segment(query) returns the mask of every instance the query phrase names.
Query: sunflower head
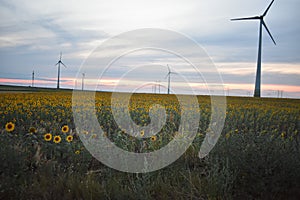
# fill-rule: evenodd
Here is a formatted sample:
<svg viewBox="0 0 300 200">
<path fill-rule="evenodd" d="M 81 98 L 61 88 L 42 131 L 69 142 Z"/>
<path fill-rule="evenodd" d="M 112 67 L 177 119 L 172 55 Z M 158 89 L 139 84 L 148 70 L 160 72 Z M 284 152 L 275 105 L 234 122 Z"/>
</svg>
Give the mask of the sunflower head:
<svg viewBox="0 0 300 200">
<path fill-rule="evenodd" d="M 59 135 L 55 135 L 57 136 L 54 136 L 53 141 L 56 143 L 60 143 L 61 141 L 61 137 Z"/>
<path fill-rule="evenodd" d="M 29 132 L 30 133 L 36 133 L 37 130 L 33 127 L 30 127 Z"/>
<path fill-rule="evenodd" d="M 145 133 L 143 129 L 140 133 L 140 136 L 143 137 Z"/>
<path fill-rule="evenodd" d="M 75 154 L 79 155 L 77 154 L 80 154 L 80 150 L 77 150 L 76 149 Z"/>
<path fill-rule="evenodd" d="M 107 132 L 103 132 L 103 137 L 108 137 L 108 136 Z"/>
<path fill-rule="evenodd" d="M 10 122 L 8 122 L 5 126 L 6 131 L 11 132 L 15 129 L 15 127 L 14 123 Z"/>
<path fill-rule="evenodd" d="M 83 134 L 88 135 L 90 133 L 87 131 L 83 131 Z"/>
<path fill-rule="evenodd" d="M 50 133 L 46 133 L 44 136 L 44 140 L 47 141 L 51 141 L 52 139 L 52 134 Z"/>
<path fill-rule="evenodd" d="M 61 130 L 63 133 L 67 133 L 69 130 L 69 129 L 68 125 L 64 125 L 61 129 Z"/>
<path fill-rule="evenodd" d="M 73 140 L 73 136 L 72 135 L 68 135 L 66 138 L 67 143 L 68 142 L 72 142 Z"/>
<path fill-rule="evenodd" d="M 151 141 L 153 142 L 157 140 L 157 136 L 153 135 L 152 137 L 151 135 Z"/>
<path fill-rule="evenodd" d="M 226 139 L 229 139 L 230 137 L 230 133 L 226 133 L 225 135 Z"/>
</svg>

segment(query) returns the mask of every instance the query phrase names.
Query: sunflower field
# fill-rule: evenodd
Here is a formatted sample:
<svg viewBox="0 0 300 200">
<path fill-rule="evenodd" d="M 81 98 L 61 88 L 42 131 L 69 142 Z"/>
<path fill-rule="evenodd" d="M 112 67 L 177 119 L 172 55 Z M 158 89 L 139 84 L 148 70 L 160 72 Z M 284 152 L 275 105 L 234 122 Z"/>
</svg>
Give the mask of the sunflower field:
<svg viewBox="0 0 300 200">
<path fill-rule="evenodd" d="M 104 165 L 96 159 L 87 151 L 79 137 L 84 137 L 90 140 L 97 140 L 99 135 L 90 131 L 79 130 L 75 127 L 72 109 L 72 91 L 53 92 L 28 92 L 0 93 L 0 199 L 189 199 L 294 199 L 300 198 L 300 135 L 300 100 L 292 99 L 257 98 L 237 97 L 228 97 L 225 124 L 220 138 L 214 148 L 206 158 L 199 159 L 198 152 L 209 125 L 211 114 L 211 100 L 209 96 L 198 96 L 199 107 L 190 109 L 199 109 L 201 114 L 197 135 L 192 144 L 178 160 L 167 167 L 157 171 L 143 174 L 138 174 L 119 172 Z M 118 146 L 127 151 L 138 152 L 150 152 L 158 149 L 169 143 L 177 132 L 180 122 L 181 108 L 175 95 L 133 94 L 130 100 L 129 110 L 130 116 L 137 125 L 146 125 L 150 123 L 149 111 L 154 103 L 164 107 L 166 111 L 166 122 L 159 133 L 148 138 L 141 138 L 129 136 L 126 129 L 117 125 L 112 114 L 111 105 L 112 93 L 97 92 L 95 99 L 95 113 L 105 136 Z M 142 130 L 138 133 L 142 136 L 146 133 Z M 123 109 L 117 112 L 122 115 Z"/>
</svg>

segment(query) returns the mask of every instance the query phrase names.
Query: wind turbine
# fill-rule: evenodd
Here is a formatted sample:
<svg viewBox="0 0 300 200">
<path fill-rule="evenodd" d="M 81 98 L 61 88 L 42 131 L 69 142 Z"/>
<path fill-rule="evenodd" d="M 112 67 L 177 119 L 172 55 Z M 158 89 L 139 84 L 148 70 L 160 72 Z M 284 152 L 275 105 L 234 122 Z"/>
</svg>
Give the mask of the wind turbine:
<svg viewBox="0 0 300 200">
<path fill-rule="evenodd" d="M 169 65 L 167 64 L 168 69 L 168 73 L 165 78 L 169 77 L 168 78 L 168 94 L 170 94 L 170 82 L 171 74 L 178 74 L 176 73 L 171 71 Z"/>
<path fill-rule="evenodd" d="M 85 73 L 82 73 L 82 92 L 84 89 L 84 83 Z"/>
<path fill-rule="evenodd" d="M 259 37 L 258 57 L 257 62 L 256 80 L 255 84 L 254 97 L 260 97 L 261 95 L 261 62 L 262 44 L 262 26 L 264 26 L 264 27 L 268 33 L 274 44 L 276 45 L 276 43 L 267 26 L 265 22 L 264 23 L 264 18 L 267 14 L 274 1 L 275 0 L 272 0 L 272 1 L 267 8 L 263 14 L 259 16 L 250 17 L 242 18 L 231 19 L 232 21 L 239 20 L 260 20 Z"/>
<path fill-rule="evenodd" d="M 57 62 L 55 66 L 58 65 L 58 72 L 57 85 L 57 89 L 59 89 L 60 79 L 60 67 L 61 63 L 66 69 L 66 65 L 61 61 L 62 57 L 62 52 L 60 52 L 60 58 L 58 62 Z"/>
<path fill-rule="evenodd" d="M 32 76 L 32 87 L 34 87 L 34 71 L 33 69 Z"/>
</svg>

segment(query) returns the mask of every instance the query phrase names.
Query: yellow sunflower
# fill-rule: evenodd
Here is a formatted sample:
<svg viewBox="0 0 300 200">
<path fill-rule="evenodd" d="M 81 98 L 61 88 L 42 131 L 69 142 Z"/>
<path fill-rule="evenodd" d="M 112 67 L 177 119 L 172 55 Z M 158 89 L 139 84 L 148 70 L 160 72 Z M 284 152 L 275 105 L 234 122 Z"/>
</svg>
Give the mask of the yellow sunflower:
<svg viewBox="0 0 300 200">
<path fill-rule="evenodd" d="M 29 132 L 30 133 L 36 133 L 36 129 L 34 127 L 30 127 Z"/>
<path fill-rule="evenodd" d="M 56 143 L 60 143 L 61 141 L 61 137 L 57 135 L 56 137 L 55 135 L 53 141 Z"/>
<path fill-rule="evenodd" d="M 15 127 L 14 123 L 10 122 L 8 122 L 5 127 L 6 131 L 11 132 L 15 129 Z"/>
<path fill-rule="evenodd" d="M 227 140 L 230 136 L 230 133 L 226 133 L 225 136 Z"/>
<path fill-rule="evenodd" d="M 72 142 L 73 140 L 73 136 L 72 135 L 68 135 L 66 138 L 67 143 L 68 142 Z"/>
<path fill-rule="evenodd" d="M 153 142 L 157 140 L 157 136 L 153 135 L 152 137 L 151 135 L 151 141 Z"/>
<path fill-rule="evenodd" d="M 77 154 L 80 154 L 80 150 L 77 150 L 76 149 L 75 154 L 79 155 Z"/>
<path fill-rule="evenodd" d="M 90 133 L 87 131 L 83 131 L 83 134 L 88 135 Z"/>
<path fill-rule="evenodd" d="M 51 141 L 52 139 L 52 134 L 51 133 L 48 133 L 44 134 L 44 140 L 47 141 Z"/>
<path fill-rule="evenodd" d="M 62 130 L 63 133 L 67 133 L 69 130 L 69 129 L 68 125 L 64 125 L 61 130 Z"/>
<path fill-rule="evenodd" d="M 140 136 L 143 137 L 145 133 L 143 129 L 140 133 Z"/>
</svg>

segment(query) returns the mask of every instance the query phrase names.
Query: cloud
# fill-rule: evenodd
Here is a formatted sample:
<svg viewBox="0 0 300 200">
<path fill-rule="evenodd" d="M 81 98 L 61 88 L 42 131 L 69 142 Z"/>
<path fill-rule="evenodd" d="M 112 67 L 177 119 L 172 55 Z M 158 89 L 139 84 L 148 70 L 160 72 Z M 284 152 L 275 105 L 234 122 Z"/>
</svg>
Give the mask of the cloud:
<svg viewBox="0 0 300 200">
<path fill-rule="evenodd" d="M 0 72 L 8 78 L 10 73 L 18 72 L 18 77 L 30 76 L 33 69 L 42 77 L 56 78 L 57 70 L 54 65 L 58 61 L 59 51 L 63 51 L 63 61 L 69 67 L 62 70 L 62 77 L 75 77 L 81 65 L 94 49 L 111 37 L 126 31 L 141 28 L 159 28 L 177 31 L 190 37 L 204 47 L 224 78 L 225 83 L 241 83 L 249 84 L 253 82 L 255 75 L 257 54 L 258 32 L 258 22 L 231 22 L 229 18 L 253 16 L 262 14 L 268 5 L 269 1 L 254 0 L 250 1 L 227 0 L 221 2 L 217 0 L 193 0 L 183 1 L 175 0 L 157 1 L 141 1 L 137 0 L 127 1 L 114 0 L 110 1 L 98 1 L 94 0 L 80 1 L 38 1 L 2 0 L 0 5 Z M 299 76 L 300 60 L 300 47 L 297 42 L 300 38 L 300 25 L 294 21 L 300 17 L 298 10 L 300 4 L 299 0 L 289 0 L 285 1 L 275 1 L 265 20 L 277 43 L 275 47 L 264 30 L 263 35 L 263 70 L 265 83 L 291 84 L 298 86 L 297 76 Z M 111 72 L 111 76 L 115 78 L 120 76 L 132 67 L 152 64 L 163 65 L 169 64 L 177 71 L 189 77 L 191 72 L 189 68 L 175 57 L 165 53 L 149 51 L 140 51 L 124 57 L 119 62 L 119 66 L 114 68 Z M 185 41 L 163 36 L 157 42 L 167 48 L 174 46 L 180 46 L 192 60 L 197 56 Z M 134 78 L 141 79 L 145 78 L 161 79 L 159 74 L 166 71 L 152 71 L 148 69 L 145 73 L 139 72 Z M 86 76 L 90 76 L 96 72 L 91 69 Z M 113 52 L 107 51 L 101 56 L 108 56 Z M 139 43 L 144 38 L 136 38 L 135 42 Z M 202 67 L 203 71 L 210 69 Z"/>
</svg>

